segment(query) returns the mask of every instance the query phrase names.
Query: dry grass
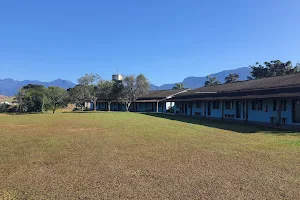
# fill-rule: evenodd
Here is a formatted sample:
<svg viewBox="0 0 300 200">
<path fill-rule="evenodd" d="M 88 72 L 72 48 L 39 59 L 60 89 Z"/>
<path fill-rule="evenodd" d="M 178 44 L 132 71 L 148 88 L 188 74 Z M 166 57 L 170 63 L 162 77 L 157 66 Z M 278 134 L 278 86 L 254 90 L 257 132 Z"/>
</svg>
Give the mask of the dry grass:
<svg viewBox="0 0 300 200">
<path fill-rule="evenodd" d="M 296 134 L 278 134 L 269 130 L 265 132 L 254 126 L 236 125 L 200 120 L 190 120 L 191 123 L 181 122 L 184 118 L 172 117 L 173 120 L 133 113 L 78 113 L 38 114 L 14 116 L 10 115 L 0 115 L 0 199 L 300 199 L 300 136 Z"/>
<path fill-rule="evenodd" d="M 0 102 L 7 102 L 12 103 L 14 99 L 14 97 L 9 97 L 2 95 L 0 95 Z"/>
</svg>

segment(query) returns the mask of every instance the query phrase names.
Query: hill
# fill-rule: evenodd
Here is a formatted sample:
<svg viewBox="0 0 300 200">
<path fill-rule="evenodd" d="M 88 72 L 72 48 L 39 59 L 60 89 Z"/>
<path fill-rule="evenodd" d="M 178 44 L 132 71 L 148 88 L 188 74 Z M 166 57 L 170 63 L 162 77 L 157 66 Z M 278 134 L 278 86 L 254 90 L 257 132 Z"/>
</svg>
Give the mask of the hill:
<svg viewBox="0 0 300 200">
<path fill-rule="evenodd" d="M 239 80 L 246 80 L 248 75 L 249 77 L 250 75 L 251 69 L 248 67 L 242 67 L 244 68 L 239 68 L 231 70 L 225 70 L 214 74 L 210 74 L 211 76 L 216 77 L 222 83 L 226 82 L 225 81 L 225 77 L 231 74 L 235 73 L 239 75 Z M 179 83 L 183 83 L 185 88 L 193 88 L 191 89 L 198 88 L 204 86 L 205 81 L 207 80 L 206 77 L 196 77 L 192 76 L 186 78 L 181 82 Z M 165 85 L 158 86 L 151 84 L 151 89 L 154 90 L 160 90 L 171 89 L 174 87 L 175 83 L 170 83 L 172 84 L 163 84 Z"/>
<path fill-rule="evenodd" d="M 9 96 L 13 96 L 18 93 L 18 90 L 24 86 L 28 84 L 35 84 L 44 85 L 45 87 L 52 86 L 57 86 L 66 89 L 70 88 L 75 86 L 75 84 L 71 82 L 66 80 L 58 79 L 53 81 L 47 82 L 43 82 L 35 80 L 30 80 L 18 81 L 13 79 L 7 78 L 5 79 L 0 79 L 0 94 L 2 95 Z"/>
</svg>

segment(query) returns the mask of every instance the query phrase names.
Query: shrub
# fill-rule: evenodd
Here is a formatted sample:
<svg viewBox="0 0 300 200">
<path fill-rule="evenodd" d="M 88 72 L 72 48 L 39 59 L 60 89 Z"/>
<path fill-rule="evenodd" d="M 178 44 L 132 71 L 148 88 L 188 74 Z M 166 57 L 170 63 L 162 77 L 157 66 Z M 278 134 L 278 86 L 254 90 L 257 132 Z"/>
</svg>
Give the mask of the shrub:
<svg viewBox="0 0 300 200">
<path fill-rule="evenodd" d="M 0 106 L 0 113 L 4 113 L 7 112 L 7 111 L 9 107 L 9 105 L 4 103 L 1 103 Z"/>
</svg>

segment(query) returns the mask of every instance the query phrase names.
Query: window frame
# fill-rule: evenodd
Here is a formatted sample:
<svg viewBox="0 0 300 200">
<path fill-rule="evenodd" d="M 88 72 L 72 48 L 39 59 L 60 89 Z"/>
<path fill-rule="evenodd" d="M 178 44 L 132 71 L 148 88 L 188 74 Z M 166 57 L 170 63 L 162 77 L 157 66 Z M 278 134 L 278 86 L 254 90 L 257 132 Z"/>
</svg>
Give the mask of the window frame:
<svg viewBox="0 0 300 200">
<path fill-rule="evenodd" d="M 263 110 L 263 101 L 261 100 L 253 100 L 252 103 L 252 110 L 261 111 Z"/>
<path fill-rule="evenodd" d="M 220 109 L 220 102 L 218 101 L 214 101 L 212 102 L 213 106 L 212 104 L 212 109 L 216 110 Z"/>
<path fill-rule="evenodd" d="M 233 110 L 233 101 L 225 101 L 225 109 L 228 110 Z"/>
<path fill-rule="evenodd" d="M 196 108 L 201 108 L 201 107 L 202 102 L 201 101 L 197 101 L 196 104 Z"/>
<path fill-rule="evenodd" d="M 284 99 L 280 101 L 281 111 L 287 111 L 287 106 L 286 103 L 287 105 L 287 100 L 285 99 Z"/>
</svg>

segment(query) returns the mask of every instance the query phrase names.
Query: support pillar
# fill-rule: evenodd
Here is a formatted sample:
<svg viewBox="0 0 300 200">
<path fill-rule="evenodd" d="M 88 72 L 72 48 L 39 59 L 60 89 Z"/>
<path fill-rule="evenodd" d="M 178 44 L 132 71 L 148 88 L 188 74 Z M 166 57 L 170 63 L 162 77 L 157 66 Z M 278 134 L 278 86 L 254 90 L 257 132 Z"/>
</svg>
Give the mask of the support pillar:
<svg viewBox="0 0 300 200">
<path fill-rule="evenodd" d="M 204 117 L 206 117 L 206 112 L 207 108 L 206 110 L 207 102 L 208 101 L 204 101 Z"/>
<path fill-rule="evenodd" d="M 221 118 L 223 121 L 224 117 L 224 101 L 222 99 L 221 102 L 222 116 Z"/>
<path fill-rule="evenodd" d="M 157 100 L 156 105 L 156 113 L 158 113 L 158 112 L 159 108 L 158 110 L 159 106 L 159 102 Z"/>
<path fill-rule="evenodd" d="M 277 99 L 277 116 L 276 123 L 279 127 L 281 124 L 281 120 L 282 122 L 281 117 L 282 106 L 280 100 L 280 99 Z"/>
<path fill-rule="evenodd" d="M 245 101 L 246 105 L 245 108 L 245 112 L 246 116 L 245 117 L 245 121 L 248 122 L 248 113 L 249 105 L 248 100 Z"/>
</svg>

